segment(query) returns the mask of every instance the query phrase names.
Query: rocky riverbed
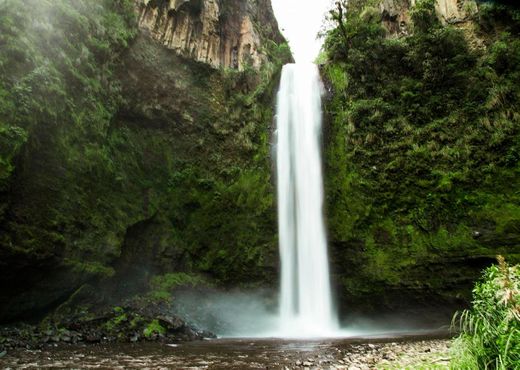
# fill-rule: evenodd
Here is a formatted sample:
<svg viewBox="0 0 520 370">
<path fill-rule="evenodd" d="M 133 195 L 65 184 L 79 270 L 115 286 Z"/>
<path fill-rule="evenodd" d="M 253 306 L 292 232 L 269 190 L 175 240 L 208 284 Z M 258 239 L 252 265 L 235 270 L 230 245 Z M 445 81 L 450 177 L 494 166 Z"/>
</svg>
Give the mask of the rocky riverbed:
<svg viewBox="0 0 520 370">
<path fill-rule="evenodd" d="M 157 343 L 78 345 L 65 345 L 53 344 L 37 350 L 17 349 L 4 353 L 0 361 L 0 369 L 71 368 L 125 369 L 132 368 L 165 369 L 334 369 L 354 370 L 377 369 L 447 369 L 449 364 L 449 349 L 450 341 L 446 339 L 405 338 L 390 338 L 307 340 L 303 341 L 271 339 L 226 339 L 208 340 L 178 344 Z"/>
</svg>

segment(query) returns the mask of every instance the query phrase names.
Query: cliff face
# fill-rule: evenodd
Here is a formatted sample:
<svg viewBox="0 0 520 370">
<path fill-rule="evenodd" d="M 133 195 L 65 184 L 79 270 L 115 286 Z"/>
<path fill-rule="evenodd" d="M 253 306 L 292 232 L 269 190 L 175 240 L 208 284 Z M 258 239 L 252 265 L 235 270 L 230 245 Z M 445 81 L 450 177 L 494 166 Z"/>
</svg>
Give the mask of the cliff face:
<svg viewBox="0 0 520 370">
<path fill-rule="evenodd" d="M 181 271 L 188 274 L 204 273 L 214 283 L 237 284 L 241 281 L 266 283 L 275 278 L 275 212 L 270 178 L 269 135 L 272 118 L 273 87 L 282 64 L 291 57 L 278 31 L 268 1 L 99 1 L 82 0 L 28 1 L 7 0 L 0 5 L 0 52 L 0 144 L 0 170 L 0 316 L 0 322 L 44 314 L 93 284 L 100 293 L 107 284 L 121 292 L 145 286 L 152 275 Z M 239 71 L 212 67 L 244 66 L 251 57 L 258 70 Z M 254 21 L 263 24 L 261 32 L 251 25 Z M 236 47 L 236 62 L 231 61 Z"/>
<path fill-rule="evenodd" d="M 432 318 L 435 314 L 444 313 L 445 318 L 468 302 L 472 288 L 483 267 L 493 263 L 498 253 L 514 264 L 520 259 L 519 155 L 520 121 L 518 112 L 520 93 L 518 84 L 520 49 L 520 9 L 489 3 L 478 3 L 479 14 L 472 16 L 472 2 L 420 0 L 414 2 L 389 0 L 374 9 L 373 2 L 352 2 L 343 29 L 337 28 L 329 33 L 326 44 L 330 59 L 323 67 L 325 79 L 329 81 L 331 94 L 325 105 L 328 121 L 325 150 L 327 210 L 333 274 L 342 307 L 367 313 L 371 310 L 391 310 L 396 313 L 423 309 L 435 311 L 422 316 Z M 481 44 L 475 49 L 474 36 Z M 403 33 L 397 26 L 403 21 Z"/>
<path fill-rule="evenodd" d="M 410 10 L 416 5 L 416 0 L 382 0 L 379 5 L 382 16 L 383 23 L 391 35 L 406 35 L 410 33 L 411 27 Z M 478 7 L 475 0 L 435 0 L 435 6 L 436 14 L 440 21 L 445 25 L 449 24 L 454 25 L 459 24 L 463 24 L 471 20 L 472 17 L 476 15 L 478 11 Z"/>
<path fill-rule="evenodd" d="M 233 68 L 242 70 L 247 64 L 259 69 L 267 60 L 266 50 L 263 48 L 265 40 L 270 39 L 278 42 L 282 41 L 272 10 L 270 1 L 262 0 L 249 1 L 245 0 L 239 0 L 231 2 L 222 0 L 169 0 L 165 1 L 149 0 L 136 0 L 136 8 L 139 15 L 139 27 L 143 30 L 148 31 L 152 37 L 168 48 L 174 50 L 179 54 L 211 65 L 215 67 Z"/>
</svg>

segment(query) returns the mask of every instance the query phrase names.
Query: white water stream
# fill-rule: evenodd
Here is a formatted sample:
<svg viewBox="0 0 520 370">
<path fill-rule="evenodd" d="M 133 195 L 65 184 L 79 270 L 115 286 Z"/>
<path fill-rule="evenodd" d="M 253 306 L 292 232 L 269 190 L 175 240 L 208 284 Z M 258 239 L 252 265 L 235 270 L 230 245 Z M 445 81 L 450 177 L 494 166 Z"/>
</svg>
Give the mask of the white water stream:
<svg viewBox="0 0 520 370">
<path fill-rule="evenodd" d="M 321 106 L 322 85 L 317 66 L 310 63 L 286 64 L 283 69 L 277 104 L 277 159 L 279 242 L 282 268 L 282 275 L 280 305 L 280 329 L 282 335 L 301 337 L 334 335 L 339 330 L 336 314 L 332 304 L 325 229 L 323 215 L 323 184 L 320 145 L 322 115 Z"/>
</svg>

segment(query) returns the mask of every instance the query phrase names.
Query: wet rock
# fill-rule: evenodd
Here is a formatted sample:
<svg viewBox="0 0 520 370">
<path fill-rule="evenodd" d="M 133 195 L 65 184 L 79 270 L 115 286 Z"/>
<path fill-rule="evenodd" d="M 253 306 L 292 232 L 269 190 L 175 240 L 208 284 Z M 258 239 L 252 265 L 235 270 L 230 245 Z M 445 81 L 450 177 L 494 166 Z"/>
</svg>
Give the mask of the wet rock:
<svg viewBox="0 0 520 370">
<path fill-rule="evenodd" d="M 99 343 L 101 340 L 101 335 L 98 333 L 88 333 L 85 338 L 86 342 L 91 343 Z"/>
<path fill-rule="evenodd" d="M 158 316 L 157 318 L 158 322 L 169 329 L 174 330 L 178 330 L 182 329 L 185 325 L 185 322 L 179 318 L 174 316 Z"/>
</svg>

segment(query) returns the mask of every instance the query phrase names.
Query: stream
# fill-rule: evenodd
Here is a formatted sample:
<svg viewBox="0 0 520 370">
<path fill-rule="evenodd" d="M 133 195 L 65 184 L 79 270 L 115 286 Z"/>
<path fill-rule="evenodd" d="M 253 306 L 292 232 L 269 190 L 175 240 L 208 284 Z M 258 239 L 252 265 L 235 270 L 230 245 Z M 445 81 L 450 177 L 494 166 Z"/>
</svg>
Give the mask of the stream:
<svg viewBox="0 0 520 370">
<path fill-rule="evenodd" d="M 0 369 L 39 369 L 43 368 L 66 369 L 126 369 L 130 368 L 151 369 L 317 369 L 337 369 L 356 370 L 429 366 L 433 366 L 437 369 L 447 368 L 449 361 L 449 342 L 446 332 L 434 332 L 394 334 L 343 339 L 292 340 L 274 339 L 220 339 L 174 344 L 151 343 L 50 346 L 39 350 L 20 349 L 11 351 L 0 360 Z"/>
</svg>

